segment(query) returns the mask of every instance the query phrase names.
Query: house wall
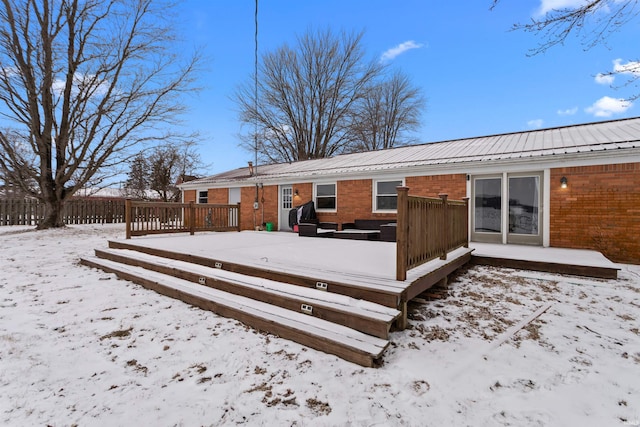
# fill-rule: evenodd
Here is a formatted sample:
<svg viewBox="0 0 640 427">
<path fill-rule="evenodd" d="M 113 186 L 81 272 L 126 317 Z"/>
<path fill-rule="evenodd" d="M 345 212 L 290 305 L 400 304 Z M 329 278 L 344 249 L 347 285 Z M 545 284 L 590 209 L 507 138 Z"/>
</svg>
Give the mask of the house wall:
<svg viewBox="0 0 640 427">
<path fill-rule="evenodd" d="M 356 219 L 396 219 L 396 213 L 373 213 L 373 179 L 360 179 L 358 180 L 340 180 L 336 182 L 337 200 L 337 212 L 317 212 L 319 221 L 341 223 L 352 222 Z M 450 199 L 460 199 L 466 196 L 466 174 L 461 174 L 412 177 L 406 178 L 405 183 L 410 189 L 410 194 L 427 197 L 436 197 L 442 193 L 447 193 Z M 278 227 L 279 202 L 278 204 L 279 188 L 276 184 L 259 190 L 259 198 L 261 202 L 261 207 L 256 214 L 256 225 L 262 225 L 262 199 L 264 199 L 264 222 L 271 222 Z M 242 229 L 249 230 L 254 228 L 253 203 L 255 199 L 255 187 L 243 187 L 241 191 L 241 221 Z M 309 182 L 292 184 L 292 188 L 299 193 L 293 200 L 293 206 L 299 206 L 313 199 L 313 183 Z M 213 188 L 209 193 L 210 201 L 215 197 Z M 226 192 L 228 189 L 218 189 Z M 287 221 L 288 217 L 281 220 Z"/>
<path fill-rule="evenodd" d="M 396 219 L 396 213 L 379 213 L 373 212 L 373 189 L 374 179 L 360 179 L 358 180 L 341 180 L 336 182 L 337 198 L 337 212 L 317 212 L 320 222 L 334 222 L 339 223 L 352 222 L 356 219 Z M 447 175 L 407 177 L 404 184 L 410 188 L 410 194 L 425 197 L 436 197 L 442 193 L 447 193 L 451 199 L 460 199 L 466 196 L 466 174 L 453 174 Z M 313 199 L 313 183 L 300 183 L 292 186 L 297 190 L 301 199 L 293 204 L 298 205 Z"/>
<path fill-rule="evenodd" d="M 229 195 L 229 190 L 226 188 L 218 188 L 214 189 L 208 189 L 208 204 L 228 204 Z"/>
<path fill-rule="evenodd" d="M 253 230 L 255 226 L 260 226 L 264 223 L 270 222 L 274 224 L 275 229 L 278 225 L 278 185 L 265 186 L 262 188 L 258 189 L 258 199 L 260 205 L 258 210 L 254 210 L 253 206 L 256 198 L 256 186 L 244 187 L 241 188 L 241 202 L 240 215 L 241 229 L 246 230 Z"/>
<path fill-rule="evenodd" d="M 549 242 L 552 247 L 598 250 L 613 261 L 640 264 L 640 183 L 640 163 L 560 168 L 550 169 L 550 227 Z M 319 221 L 341 223 L 350 222 L 362 218 L 395 219 L 395 214 L 372 212 L 373 179 L 337 180 L 337 212 L 318 212 Z M 461 174 L 406 177 L 405 182 L 412 195 L 435 197 L 442 193 L 448 194 L 450 199 L 460 199 L 466 196 L 466 174 Z M 263 202 L 255 217 L 255 224 L 260 225 L 264 222 L 271 222 L 278 227 L 279 206 L 278 202 L 279 188 L 276 184 L 259 189 L 259 199 Z M 255 196 L 255 186 L 241 188 L 241 224 L 243 229 L 254 229 L 253 203 Z M 313 199 L 313 183 L 306 182 L 291 185 L 298 195 L 293 202 L 295 207 Z M 215 203 L 226 203 L 227 199 L 216 201 L 223 194 L 227 197 L 227 189 L 209 190 L 210 200 Z M 195 190 L 186 190 L 184 196 L 186 202 L 196 199 Z M 568 180 L 568 188 L 560 189 L 560 180 L 564 175 Z"/>
<path fill-rule="evenodd" d="M 376 213 L 372 212 L 373 182 L 370 178 L 360 180 L 345 180 L 336 182 L 337 206 L 336 212 L 317 212 L 319 221 L 324 222 L 332 222 L 339 223 L 354 222 L 355 219 L 395 219 L 396 215 L 391 213 Z"/>
<path fill-rule="evenodd" d="M 195 202 L 196 200 L 196 190 L 185 190 L 183 193 L 183 202 L 186 203 Z"/>
<path fill-rule="evenodd" d="M 292 185 L 293 190 L 295 195 L 296 189 L 298 192 L 298 196 L 294 196 L 293 201 L 293 206 L 296 207 L 301 205 L 313 199 L 313 183 L 299 183 Z"/>
<path fill-rule="evenodd" d="M 551 186 L 550 203 L 550 245 L 556 247 L 594 249 L 599 251 L 613 261 L 640 264 L 640 163 L 619 164 L 550 169 Z M 560 181 L 563 176 L 569 181 L 566 189 L 560 188 Z"/>
<path fill-rule="evenodd" d="M 439 194 L 448 194 L 448 198 L 454 200 L 460 200 L 466 196 L 466 174 L 452 174 L 448 175 L 418 176 L 405 178 L 405 184 L 409 189 L 409 194 L 414 196 L 427 197 L 438 197 Z"/>
</svg>

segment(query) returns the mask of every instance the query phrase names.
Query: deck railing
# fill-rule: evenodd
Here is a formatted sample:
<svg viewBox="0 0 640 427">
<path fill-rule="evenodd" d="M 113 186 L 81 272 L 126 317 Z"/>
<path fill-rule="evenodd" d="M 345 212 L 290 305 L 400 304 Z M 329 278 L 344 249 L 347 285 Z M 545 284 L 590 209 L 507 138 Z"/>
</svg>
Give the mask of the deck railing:
<svg viewBox="0 0 640 427">
<path fill-rule="evenodd" d="M 448 252 L 459 247 L 468 247 L 468 198 L 459 201 L 449 200 L 446 194 L 442 194 L 439 198 L 432 198 L 409 196 L 407 187 L 398 187 L 397 224 L 397 259 L 396 280 L 406 280 L 406 271 L 436 258 L 446 259 Z"/>
<path fill-rule="evenodd" d="M 66 225 L 77 224 L 95 224 L 118 223 L 124 222 L 125 201 L 121 199 L 104 199 L 82 198 L 78 197 L 67 200 L 64 204 L 62 211 L 62 220 Z M 37 226 L 45 219 L 45 204 L 36 199 L 2 199 L 0 201 L 0 226 L 13 225 L 20 225 Z"/>
<path fill-rule="evenodd" d="M 186 203 L 160 202 L 146 202 L 127 200 L 125 208 L 126 238 L 129 239 L 133 236 L 139 236 L 153 234 L 188 232 L 192 235 L 197 231 L 240 231 L 240 204 L 232 205 Z"/>
</svg>

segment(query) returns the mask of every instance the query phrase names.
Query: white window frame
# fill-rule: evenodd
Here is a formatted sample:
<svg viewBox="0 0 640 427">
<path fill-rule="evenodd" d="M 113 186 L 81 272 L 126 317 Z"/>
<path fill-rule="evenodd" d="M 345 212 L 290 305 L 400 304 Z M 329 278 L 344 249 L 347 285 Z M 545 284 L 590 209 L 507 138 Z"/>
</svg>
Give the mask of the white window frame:
<svg viewBox="0 0 640 427">
<path fill-rule="evenodd" d="M 337 186 L 337 182 L 321 182 L 317 183 L 314 183 L 313 191 L 314 195 L 313 199 L 315 204 L 316 211 L 321 212 L 337 212 L 338 207 Z M 317 201 L 318 197 L 317 192 L 317 186 L 323 186 L 326 185 L 334 185 L 334 190 L 335 208 L 331 209 L 323 209 L 318 207 L 318 203 Z M 322 196 L 325 197 L 330 197 L 328 196 Z"/>
<path fill-rule="evenodd" d="M 196 203 L 198 204 L 207 204 L 208 202 L 208 190 L 197 190 L 196 197 L 197 195 Z M 206 193 L 206 201 L 204 202 L 205 203 L 201 202 L 202 198 L 201 194 L 203 193 Z"/>
<path fill-rule="evenodd" d="M 372 181 L 372 208 L 373 206 L 372 213 L 397 213 L 397 209 L 378 209 L 377 203 L 378 201 L 377 196 L 378 198 L 378 183 L 383 182 L 400 182 L 399 186 L 404 186 L 405 182 L 404 178 L 388 178 L 384 179 L 377 179 Z M 384 195 L 390 196 L 390 194 L 381 194 Z M 397 198 L 397 191 L 395 194 Z"/>
</svg>

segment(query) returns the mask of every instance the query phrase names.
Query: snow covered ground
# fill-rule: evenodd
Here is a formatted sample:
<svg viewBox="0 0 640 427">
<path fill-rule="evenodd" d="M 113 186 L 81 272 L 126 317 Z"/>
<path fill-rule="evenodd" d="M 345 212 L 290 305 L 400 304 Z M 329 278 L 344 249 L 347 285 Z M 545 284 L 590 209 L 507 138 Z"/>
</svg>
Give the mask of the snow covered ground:
<svg viewBox="0 0 640 427">
<path fill-rule="evenodd" d="M 0 425 L 15 426 L 219 425 L 492 426 L 496 425 L 603 426 L 640 426 L 640 266 L 623 265 L 617 282 L 476 266 L 460 273 L 449 285 L 447 298 L 410 304 L 410 329 L 393 334 L 381 368 L 368 369 L 243 326 L 235 320 L 222 318 L 77 264 L 79 257 L 106 246 L 107 239 L 123 238 L 123 225 L 74 226 L 67 229 L 36 232 L 23 227 L 0 227 Z"/>
</svg>

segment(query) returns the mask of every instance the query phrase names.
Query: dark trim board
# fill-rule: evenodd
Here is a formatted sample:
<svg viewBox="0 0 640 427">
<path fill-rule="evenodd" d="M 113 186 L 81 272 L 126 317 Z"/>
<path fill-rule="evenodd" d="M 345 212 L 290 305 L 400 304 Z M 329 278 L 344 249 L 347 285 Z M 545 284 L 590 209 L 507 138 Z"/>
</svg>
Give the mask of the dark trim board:
<svg viewBox="0 0 640 427">
<path fill-rule="evenodd" d="M 561 263 L 532 261 L 494 257 L 471 255 L 470 264 L 475 265 L 485 265 L 499 267 L 539 271 L 552 273 L 573 275 L 590 277 L 608 279 L 617 279 L 618 268 L 613 268 L 590 266 L 585 266 L 566 263 Z"/>
</svg>

